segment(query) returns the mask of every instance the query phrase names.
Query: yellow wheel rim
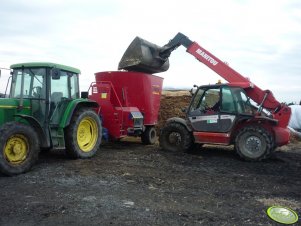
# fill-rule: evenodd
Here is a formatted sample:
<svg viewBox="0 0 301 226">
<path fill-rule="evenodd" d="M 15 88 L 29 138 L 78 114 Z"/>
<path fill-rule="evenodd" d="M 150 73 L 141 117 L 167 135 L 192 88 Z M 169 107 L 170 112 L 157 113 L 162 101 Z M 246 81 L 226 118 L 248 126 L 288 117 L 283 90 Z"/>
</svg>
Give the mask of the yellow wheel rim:
<svg viewBox="0 0 301 226">
<path fill-rule="evenodd" d="M 77 140 L 79 148 L 84 152 L 88 152 L 92 150 L 94 148 L 97 141 L 98 135 L 98 128 L 97 123 L 93 118 L 89 117 L 84 117 L 79 124 L 77 132 Z"/>
<path fill-rule="evenodd" d="M 5 157 L 9 163 L 14 164 L 20 164 L 24 162 L 25 161 L 29 151 L 29 146 L 28 139 L 23 135 L 19 134 L 15 134 L 8 139 L 4 147 L 4 153 Z"/>
</svg>

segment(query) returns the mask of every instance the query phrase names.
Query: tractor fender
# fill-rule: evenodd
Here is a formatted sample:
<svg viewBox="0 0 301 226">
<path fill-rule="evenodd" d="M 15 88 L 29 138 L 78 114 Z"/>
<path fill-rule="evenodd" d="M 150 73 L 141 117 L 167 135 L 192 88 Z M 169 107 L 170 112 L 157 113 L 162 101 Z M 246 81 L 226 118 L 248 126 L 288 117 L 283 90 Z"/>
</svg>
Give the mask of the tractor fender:
<svg viewBox="0 0 301 226">
<path fill-rule="evenodd" d="M 281 136 L 287 136 L 283 134 L 282 133 L 282 129 L 287 130 L 286 128 L 282 128 L 278 126 L 278 120 L 273 119 L 268 117 L 262 116 L 258 116 L 251 119 L 247 119 L 245 118 L 236 123 L 236 125 L 233 129 L 231 135 L 231 142 L 234 142 L 236 136 L 240 129 L 247 126 L 261 127 L 268 131 L 273 137 L 273 139 L 279 140 L 278 139 L 280 138 L 276 138 L 276 134 L 277 134 L 276 130 L 278 131 L 280 128 L 279 134 L 280 132 Z"/>
<path fill-rule="evenodd" d="M 72 100 L 68 105 L 61 119 L 59 127 L 63 128 L 67 127 L 70 123 L 72 117 L 75 111 L 83 107 L 94 108 L 98 109 L 96 113 L 99 115 L 99 106 L 97 102 L 87 99 L 74 99 L 76 100 Z"/>
<path fill-rule="evenodd" d="M 182 125 L 190 132 L 192 132 L 192 130 L 188 125 L 186 120 L 182 118 L 176 117 L 171 117 L 173 118 L 169 118 L 166 122 L 166 124 L 173 122 L 174 122 L 178 123 Z"/>
<path fill-rule="evenodd" d="M 28 115 L 21 114 L 17 114 L 13 116 L 15 117 L 19 117 L 27 121 L 30 126 L 35 130 L 39 138 L 40 146 L 40 147 L 45 148 L 47 148 L 51 146 L 49 136 L 46 135 L 40 123 L 33 117 Z"/>
</svg>

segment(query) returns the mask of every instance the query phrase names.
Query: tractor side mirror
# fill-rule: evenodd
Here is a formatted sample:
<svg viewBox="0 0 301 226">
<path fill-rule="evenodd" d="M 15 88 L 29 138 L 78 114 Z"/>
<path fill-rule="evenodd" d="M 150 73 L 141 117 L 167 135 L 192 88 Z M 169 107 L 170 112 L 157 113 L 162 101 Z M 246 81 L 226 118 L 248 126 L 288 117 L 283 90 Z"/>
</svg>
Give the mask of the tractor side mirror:
<svg viewBox="0 0 301 226">
<path fill-rule="evenodd" d="M 51 76 L 53 80 L 59 80 L 60 78 L 60 70 L 56 68 L 53 68 L 52 71 L 52 76 Z"/>
<path fill-rule="evenodd" d="M 189 91 L 192 97 L 193 96 L 194 96 L 195 93 L 198 87 L 198 86 L 194 84 L 193 87 L 193 89 L 192 87 L 190 91 Z"/>
</svg>

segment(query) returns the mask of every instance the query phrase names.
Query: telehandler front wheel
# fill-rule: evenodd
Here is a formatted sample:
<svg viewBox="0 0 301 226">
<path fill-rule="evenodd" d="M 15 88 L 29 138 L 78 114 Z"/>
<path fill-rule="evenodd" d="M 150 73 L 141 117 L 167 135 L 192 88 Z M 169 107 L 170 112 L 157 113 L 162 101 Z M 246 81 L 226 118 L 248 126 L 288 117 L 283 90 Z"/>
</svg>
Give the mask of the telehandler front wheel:
<svg viewBox="0 0 301 226">
<path fill-rule="evenodd" d="M 3 125 L 0 129 L 0 148 L 1 152 L 0 157 L 0 172 L 6 175 L 11 176 L 23 173 L 29 171 L 32 166 L 34 165 L 38 158 L 39 152 L 39 140 L 37 135 L 35 131 L 31 126 L 23 124 L 16 122 L 10 122 Z"/>
<path fill-rule="evenodd" d="M 144 132 L 142 133 L 141 138 L 142 143 L 147 145 L 154 144 L 156 141 L 157 135 L 156 130 L 154 126 L 147 126 Z"/>
<path fill-rule="evenodd" d="M 160 146 L 164 149 L 170 151 L 174 151 L 181 152 L 179 151 L 185 152 L 190 151 L 193 146 L 193 141 L 191 133 L 184 126 L 179 123 L 175 122 L 171 122 L 171 123 L 166 124 L 161 131 L 159 139 Z"/>
<path fill-rule="evenodd" d="M 238 132 L 238 133 L 235 139 L 235 149 L 238 155 L 242 158 L 248 161 L 260 161 L 269 157 L 272 153 L 274 149 L 274 144 L 272 135 L 267 131 L 264 128 L 256 126 L 248 126 L 243 128 Z"/>
<path fill-rule="evenodd" d="M 95 155 L 100 145 L 102 136 L 102 129 L 101 122 L 99 117 L 92 109 L 88 108 L 81 108 L 75 112 L 68 127 L 66 128 L 65 133 L 66 151 L 68 155 L 72 158 L 89 158 Z"/>
</svg>

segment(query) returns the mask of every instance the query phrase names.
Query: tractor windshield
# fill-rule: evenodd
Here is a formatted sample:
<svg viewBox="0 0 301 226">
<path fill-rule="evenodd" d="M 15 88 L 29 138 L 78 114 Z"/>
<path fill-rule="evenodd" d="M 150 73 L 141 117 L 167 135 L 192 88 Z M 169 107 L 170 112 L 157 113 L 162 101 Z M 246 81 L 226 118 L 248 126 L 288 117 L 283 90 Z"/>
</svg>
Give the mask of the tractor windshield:
<svg viewBox="0 0 301 226">
<path fill-rule="evenodd" d="M 213 110 L 217 111 L 219 110 L 220 92 L 220 88 L 218 87 L 216 88 L 199 88 L 196 92 L 190 107 L 190 112 L 192 112 L 196 110 L 199 111 L 203 111 L 210 108 L 211 109 L 216 108 Z"/>
<path fill-rule="evenodd" d="M 250 99 L 246 95 L 243 89 L 239 87 L 220 86 L 208 86 L 204 87 L 200 87 L 195 94 L 189 109 L 190 114 L 200 114 L 197 112 L 205 112 L 209 110 L 212 112 L 219 112 L 233 114 L 253 114 L 256 109 L 250 102 Z"/>
<path fill-rule="evenodd" d="M 10 95 L 11 98 L 20 98 L 22 94 L 24 98 L 30 98 L 45 99 L 46 93 L 45 79 L 46 73 L 46 69 L 44 68 L 25 68 L 23 69 L 14 69 L 12 77 L 12 81 Z M 22 91 L 22 85 L 23 87 L 23 94 Z"/>
</svg>

